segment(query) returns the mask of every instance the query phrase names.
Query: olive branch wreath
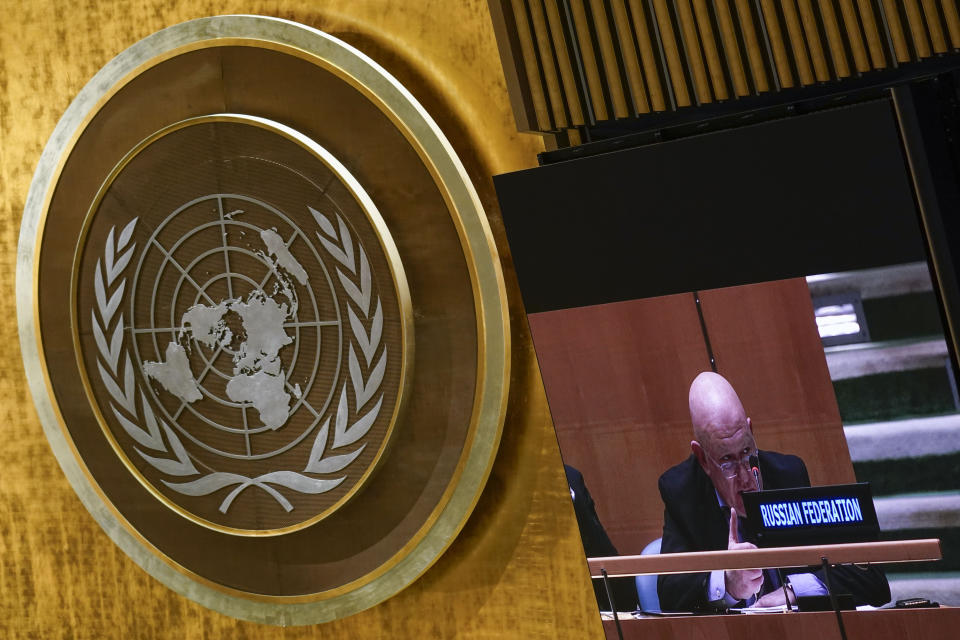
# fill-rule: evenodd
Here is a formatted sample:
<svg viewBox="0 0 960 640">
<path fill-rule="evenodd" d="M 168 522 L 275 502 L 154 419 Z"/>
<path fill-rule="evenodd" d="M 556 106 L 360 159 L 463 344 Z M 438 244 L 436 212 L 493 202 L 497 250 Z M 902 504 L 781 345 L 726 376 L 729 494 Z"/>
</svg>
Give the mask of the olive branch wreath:
<svg viewBox="0 0 960 640">
<path fill-rule="evenodd" d="M 312 477 L 304 474 L 334 474 L 343 470 L 361 454 L 367 443 L 348 453 L 323 456 L 328 449 L 332 452 L 354 444 L 367 434 L 379 415 L 384 394 L 371 404 L 380 389 L 386 368 L 387 350 L 383 349 L 374 363 L 382 339 L 383 319 L 381 300 L 375 293 L 368 258 L 358 239 L 355 243 L 348 227 L 340 215 L 336 215 L 336 228 L 327 216 L 308 206 L 310 212 L 322 230 L 316 235 L 326 250 L 339 264 L 336 270 L 339 282 L 352 303 L 346 306 L 353 339 L 348 350 L 348 379 L 343 382 L 335 414 L 327 417 L 317 434 L 303 471 L 277 470 L 251 478 L 240 474 L 214 471 L 203 475 L 197 470 L 177 434 L 164 419 L 157 416 L 135 379 L 134 368 L 128 351 L 123 348 L 124 314 L 118 312 L 127 281 L 120 277 L 129 265 L 136 246 L 130 242 L 138 217 L 129 222 L 115 239 L 115 226 L 108 233 L 102 263 L 97 259 L 94 285 L 97 310 L 91 310 L 93 333 L 98 352 L 97 367 L 106 390 L 111 398 L 110 409 L 126 433 L 143 449 L 134 446 L 134 450 L 148 463 L 163 474 L 180 478 L 201 475 L 195 479 L 184 482 L 161 481 L 172 490 L 188 496 L 203 496 L 227 487 L 235 486 L 220 504 L 219 511 L 225 514 L 238 496 L 248 487 L 258 487 L 271 496 L 289 513 L 294 507 L 273 485 L 308 494 L 320 494 L 334 489 L 346 479 L 346 475 L 334 479 Z M 350 424 L 348 390 L 352 390 L 355 420 Z M 368 373 L 365 377 L 354 343 L 362 354 Z M 328 448 L 331 419 L 333 423 L 333 443 Z M 142 414 L 142 425 L 138 423 L 138 403 Z"/>
</svg>

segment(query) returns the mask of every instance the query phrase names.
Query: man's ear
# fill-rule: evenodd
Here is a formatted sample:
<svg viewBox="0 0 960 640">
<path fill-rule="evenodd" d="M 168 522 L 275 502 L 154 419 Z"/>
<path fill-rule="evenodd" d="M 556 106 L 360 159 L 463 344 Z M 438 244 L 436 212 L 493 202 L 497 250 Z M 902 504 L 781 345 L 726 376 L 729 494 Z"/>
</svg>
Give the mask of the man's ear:
<svg viewBox="0 0 960 640">
<path fill-rule="evenodd" d="M 746 417 L 746 425 L 749 433 L 752 435 L 752 423 L 750 417 Z"/>
<path fill-rule="evenodd" d="M 700 443 L 693 439 L 690 444 L 692 453 L 698 460 L 702 467 L 706 468 L 706 459 L 704 451 Z"/>
</svg>

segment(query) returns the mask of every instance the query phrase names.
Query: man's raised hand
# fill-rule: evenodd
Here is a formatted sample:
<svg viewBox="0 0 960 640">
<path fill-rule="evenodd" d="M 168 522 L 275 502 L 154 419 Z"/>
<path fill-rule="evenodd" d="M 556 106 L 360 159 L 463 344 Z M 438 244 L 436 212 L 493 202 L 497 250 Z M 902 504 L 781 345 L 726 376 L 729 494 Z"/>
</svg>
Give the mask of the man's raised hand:
<svg viewBox="0 0 960 640">
<path fill-rule="evenodd" d="M 725 587 L 728 594 L 739 600 L 745 599 L 759 592 L 763 582 L 763 573 L 761 569 L 748 569 L 744 570 L 725 570 Z M 739 542 L 737 513 L 735 509 L 731 509 L 730 514 L 728 545 L 728 550 L 756 549 L 755 545 L 748 542 Z"/>
</svg>

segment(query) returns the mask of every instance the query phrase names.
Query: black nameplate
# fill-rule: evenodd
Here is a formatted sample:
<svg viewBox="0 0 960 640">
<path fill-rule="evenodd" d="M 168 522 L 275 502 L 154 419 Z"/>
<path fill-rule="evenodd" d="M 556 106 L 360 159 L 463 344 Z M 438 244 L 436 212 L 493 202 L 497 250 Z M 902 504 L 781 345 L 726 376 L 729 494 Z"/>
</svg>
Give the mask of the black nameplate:
<svg viewBox="0 0 960 640">
<path fill-rule="evenodd" d="M 879 527 L 870 489 L 869 483 L 772 490 L 743 493 L 746 516 L 745 534 L 760 547 L 790 546 L 873 541 L 878 538 Z"/>
</svg>

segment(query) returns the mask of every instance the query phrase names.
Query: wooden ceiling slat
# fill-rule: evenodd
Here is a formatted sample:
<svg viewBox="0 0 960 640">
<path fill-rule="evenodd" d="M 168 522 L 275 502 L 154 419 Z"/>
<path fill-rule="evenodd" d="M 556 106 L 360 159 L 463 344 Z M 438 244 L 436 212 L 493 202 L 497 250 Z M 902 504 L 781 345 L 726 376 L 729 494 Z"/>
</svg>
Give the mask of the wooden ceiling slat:
<svg viewBox="0 0 960 640">
<path fill-rule="evenodd" d="M 626 96 L 621 78 L 616 49 L 607 14 L 604 0 L 590 0 L 591 15 L 593 19 L 595 36 L 599 45 L 603 74 L 613 107 L 615 118 L 625 118 L 631 115 L 627 103 Z"/>
<path fill-rule="evenodd" d="M 611 0 L 611 6 L 620 50 L 629 85 L 629 90 L 637 113 L 649 113 L 651 109 L 646 92 L 646 86 L 640 66 L 640 61 L 637 47 L 634 43 L 634 38 L 624 0 Z"/>
<path fill-rule="evenodd" d="M 860 73 L 868 72 L 871 68 L 866 47 L 864 43 L 859 16 L 852 0 L 839 0 L 846 36 L 847 42 L 850 48 L 856 70 Z"/>
<path fill-rule="evenodd" d="M 820 16 L 830 53 L 830 57 L 836 76 L 841 78 L 848 77 L 851 73 L 845 47 L 847 42 L 841 30 L 833 4 L 833 0 L 819 0 Z"/>
<path fill-rule="evenodd" d="M 553 130 L 545 90 L 541 82 L 540 68 L 537 59 L 534 39 L 527 16 L 525 0 L 510 0 L 516 28 L 516 32 L 521 48 L 521 52 L 526 73 L 530 98 L 533 104 L 536 118 L 536 123 L 540 131 L 548 131 Z"/>
<path fill-rule="evenodd" d="M 909 45 L 899 11 L 897 0 L 882 0 L 881 6 L 893 45 L 897 63 L 905 63 L 911 60 Z"/>
<path fill-rule="evenodd" d="M 943 53 L 948 50 L 948 46 L 945 33 L 941 22 L 936 0 L 922 0 L 922 7 L 933 50 L 937 53 Z"/>
<path fill-rule="evenodd" d="M 609 120 L 608 110 L 603 87 L 603 81 L 594 51 L 594 41 L 588 22 L 584 0 L 568 0 L 571 11 L 579 45 L 582 64 L 587 81 L 590 95 L 590 101 L 597 121 Z"/>
<path fill-rule="evenodd" d="M 681 57 L 681 51 L 678 41 L 678 35 L 675 29 L 666 0 L 654 0 L 655 16 L 659 29 L 676 101 L 678 107 L 690 106 L 692 101 L 688 84 Z"/>
<path fill-rule="evenodd" d="M 802 27 L 801 18 L 794 0 L 782 0 L 781 5 L 795 65 L 802 85 L 809 85 L 815 82 L 814 72 L 809 59 Z"/>
<path fill-rule="evenodd" d="M 805 38 L 813 65 L 817 81 L 824 82 L 832 79 L 818 28 L 818 24 L 811 0 L 798 0 L 798 5 Z"/>
<path fill-rule="evenodd" d="M 956 49 L 960 48 L 960 15 L 958 15 L 958 10 L 956 0 L 942 0 L 941 4 L 951 42 L 952 48 Z"/>
<path fill-rule="evenodd" d="M 736 30 L 728 0 L 715 0 L 716 17 L 727 67 L 733 84 L 733 89 L 736 96 L 741 97 L 749 94 L 750 90 L 737 36 Z"/>
<path fill-rule="evenodd" d="M 569 45 L 564 30 L 563 21 L 560 15 L 558 4 L 552 0 L 546 0 L 544 4 L 550 33 L 564 91 L 565 101 L 572 125 L 579 126 L 587 124 L 587 119 L 584 114 L 582 105 L 586 103 L 587 97 L 574 72 L 574 66 Z"/>
<path fill-rule="evenodd" d="M 960 50 L 960 0 L 489 0 L 498 36 L 509 86 L 519 128 L 556 134 L 565 144 L 584 133 L 565 134 L 577 127 L 590 127 L 616 119 L 635 119 L 651 114 L 789 89 L 837 82 Z"/>
<path fill-rule="evenodd" d="M 560 85 L 556 56 L 552 44 L 541 0 L 527 0 L 531 22 L 539 54 L 539 58 L 555 129 L 562 129 L 569 126 L 565 108 L 563 91 Z"/>
<path fill-rule="evenodd" d="M 864 31 L 865 37 L 870 54 L 871 65 L 875 69 L 879 69 L 886 68 L 887 64 L 883 46 L 881 31 L 878 25 L 877 21 L 871 0 L 857 0 L 860 16 Z"/>
<path fill-rule="evenodd" d="M 688 66 L 692 76 L 696 96 L 699 104 L 712 102 L 712 95 L 707 70 L 703 58 L 696 26 L 695 18 L 691 7 L 690 0 L 673 0 L 678 19 L 683 47 L 685 52 Z"/>
<path fill-rule="evenodd" d="M 910 30 L 911 38 L 914 49 L 918 58 L 925 58 L 931 56 L 931 49 L 927 36 L 923 18 L 917 0 L 902 0 L 904 10 Z"/>
<path fill-rule="evenodd" d="M 638 46 L 651 104 L 654 111 L 664 111 L 667 107 L 661 77 L 660 68 L 654 48 L 653 38 L 651 36 L 652 23 L 646 21 L 653 16 L 646 16 L 642 0 L 629 0 L 629 5 L 632 22 L 632 29 Z"/>
<path fill-rule="evenodd" d="M 718 100 L 725 100 L 730 97 L 727 85 L 725 69 L 713 30 L 710 11 L 705 0 L 693 0 L 694 15 L 699 33 L 701 46 L 706 61 L 714 96 Z"/>
</svg>

